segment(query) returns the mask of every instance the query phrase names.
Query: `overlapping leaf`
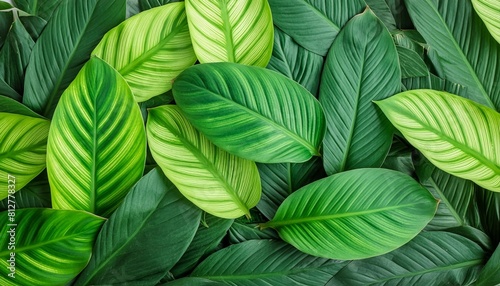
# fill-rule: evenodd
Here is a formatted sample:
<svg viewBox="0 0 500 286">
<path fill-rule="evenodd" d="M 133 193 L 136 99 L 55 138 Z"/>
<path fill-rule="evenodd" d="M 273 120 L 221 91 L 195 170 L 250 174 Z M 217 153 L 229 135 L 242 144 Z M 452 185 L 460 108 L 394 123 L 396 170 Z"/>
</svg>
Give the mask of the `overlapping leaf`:
<svg viewBox="0 0 500 286">
<path fill-rule="evenodd" d="M 278 234 L 272 229 L 262 229 L 264 230 L 259 229 L 258 224 L 252 223 L 247 223 L 235 221 L 230 228 L 228 234 L 230 244 L 236 244 L 241 243 L 247 241 L 253 240 L 268 239 L 266 240 L 274 239 L 278 240 L 279 238 Z"/>
<path fill-rule="evenodd" d="M 319 103 L 304 87 L 280 74 L 266 69 L 231 63 L 211 63 L 191 67 L 182 73 L 174 83 L 173 91 L 176 102 L 191 123 L 219 147 L 233 154 L 251 160 L 264 163 L 303 162 L 315 155 L 319 155 L 319 148 L 324 132 L 324 115 Z"/>
<path fill-rule="evenodd" d="M 484 267 L 481 271 L 477 281 L 475 285 L 478 286 L 499 285 L 500 281 L 500 248 L 498 245 L 496 249 L 493 253 Z"/>
<path fill-rule="evenodd" d="M 48 21 L 51 17 L 54 12 L 61 3 L 65 2 L 65 0 L 15 0 L 16 6 L 20 9 L 32 15 L 38 16 Z"/>
<path fill-rule="evenodd" d="M 496 41 L 500 43 L 500 2 L 495 0 L 472 0 L 473 7 L 477 13 L 481 18 L 488 29 L 490 33 L 496 40 Z"/>
<path fill-rule="evenodd" d="M 16 192 L 14 196 L 8 197 L 1 201 L 0 202 L 0 211 L 8 210 L 9 206 L 14 204 L 16 209 L 33 208 L 51 208 L 51 199 L 50 188 L 46 172 L 42 172 L 42 173 L 32 180 L 25 186 L 23 188 Z"/>
</svg>

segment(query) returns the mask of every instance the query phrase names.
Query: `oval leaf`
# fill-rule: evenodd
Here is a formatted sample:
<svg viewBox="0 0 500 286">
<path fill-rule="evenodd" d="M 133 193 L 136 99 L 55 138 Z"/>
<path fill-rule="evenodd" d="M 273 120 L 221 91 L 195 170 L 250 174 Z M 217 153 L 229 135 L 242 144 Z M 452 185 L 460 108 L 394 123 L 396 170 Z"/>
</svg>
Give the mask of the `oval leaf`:
<svg viewBox="0 0 500 286">
<path fill-rule="evenodd" d="M 473 7 L 479 16 L 480 16 L 490 33 L 495 39 L 500 44 L 500 1 L 496 0 L 472 0 Z"/>
<path fill-rule="evenodd" d="M 0 285 L 65 285 L 75 278 L 88 262 L 90 258 L 95 238 L 104 220 L 94 215 L 79 211 L 44 209 L 23 209 L 16 211 L 15 220 L 17 226 L 9 225 L 7 212 L 0 213 L 2 220 L 0 247 Z M 7 261 L 14 257 L 14 266 L 11 271 L 11 262 Z M 15 242 L 9 245 L 12 236 Z M 9 275 L 13 269 L 15 274 Z"/>
<path fill-rule="evenodd" d="M 125 80 L 112 68 L 100 59 L 93 57 L 82 69 L 75 80 L 64 93 L 57 108 L 50 128 L 47 151 L 47 167 L 52 196 L 53 208 L 84 210 L 103 216 L 109 216 L 122 200 L 132 185 L 142 176 L 146 154 L 146 137 L 140 111 Z"/>
<path fill-rule="evenodd" d="M 261 193 L 261 184 L 257 168 L 254 162 L 237 157 L 226 152 L 214 145 L 194 128 L 181 113 L 177 106 L 171 105 L 150 109 L 147 125 L 148 140 L 151 152 L 155 160 L 169 179 L 175 184 L 182 194 L 199 207 L 210 214 L 224 218 L 235 218 L 245 215 L 249 216 L 249 209 L 253 207 L 258 203 Z"/>
<path fill-rule="evenodd" d="M 273 47 L 273 25 L 270 7 L 267 0 L 239 0 L 235 1 L 201 0 L 186 0 L 186 11 L 193 44 L 196 55 L 201 63 L 216 62 L 232 62 L 263 67 L 267 65 L 271 56 Z"/>
<path fill-rule="evenodd" d="M 148 10 L 128 19 L 107 33 L 92 53 L 103 59 L 120 72 L 127 82 L 132 90 L 136 101 L 141 102 L 170 90 L 172 86 L 172 80 L 182 71 L 195 63 L 196 59 L 192 46 L 183 1 L 166 5 Z"/>
<path fill-rule="evenodd" d="M 406 139 L 437 167 L 453 175 L 470 180 L 483 187 L 493 191 L 500 192 L 500 144 L 500 133 L 497 128 L 500 124 L 500 114 L 491 109 L 467 99 L 449 93 L 431 90 L 414 90 L 404 92 L 383 101 L 377 103 L 385 114 L 397 129 L 404 135 Z"/>
<path fill-rule="evenodd" d="M 216 145 L 225 150 L 240 157 L 263 163 L 305 162 L 314 155 L 319 155 L 319 148 L 324 132 L 324 116 L 318 101 L 302 86 L 280 74 L 266 69 L 231 63 L 210 63 L 191 67 L 181 74 L 174 83 L 173 91 L 176 102 L 191 123 Z"/>
<path fill-rule="evenodd" d="M 290 243 L 303 252 L 317 256 L 345 260 L 368 258 L 389 252 L 405 244 L 418 234 L 432 218 L 436 210 L 437 203 L 430 193 L 410 177 L 406 175 L 395 171 L 382 169 L 358 169 L 333 175 L 305 186 L 288 197 L 279 208 L 273 220 L 262 226 L 276 228 L 281 238 Z"/>
</svg>

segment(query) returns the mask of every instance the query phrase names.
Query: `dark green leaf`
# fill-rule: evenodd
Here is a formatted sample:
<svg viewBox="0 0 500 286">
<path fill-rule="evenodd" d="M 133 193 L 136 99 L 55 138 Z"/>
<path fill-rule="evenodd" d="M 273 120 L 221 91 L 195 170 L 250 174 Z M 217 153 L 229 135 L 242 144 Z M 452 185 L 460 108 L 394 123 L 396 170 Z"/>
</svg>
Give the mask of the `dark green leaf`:
<svg viewBox="0 0 500 286">
<path fill-rule="evenodd" d="M 479 210 L 481 210 L 480 214 L 482 226 L 485 231 L 491 238 L 494 244 L 500 243 L 500 193 L 492 192 L 481 188 L 476 191 L 476 198 Z"/>
<path fill-rule="evenodd" d="M 140 13 L 140 0 L 127 0 L 126 5 L 126 18 L 128 18 Z"/>
<path fill-rule="evenodd" d="M 16 6 L 20 9 L 32 15 L 38 16 L 48 21 L 52 16 L 52 15 L 59 5 L 64 2 L 69 2 L 64 0 L 15 0 Z"/>
<path fill-rule="evenodd" d="M 4 2 L 0 2 L 0 48 L 2 47 L 4 43 L 12 23 L 14 19 L 13 16 L 13 12 L 11 11 L 1 11 L 5 9 L 10 9 L 13 7 L 8 3 Z"/>
<path fill-rule="evenodd" d="M 45 27 L 47 23 L 47 21 L 37 16 L 24 16 L 19 18 L 20 22 L 21 21 L 33 40 L 34 41 L 36 42 Z"/>
<path fill-rule="evenodd" d="M 140 5 L 141 11 L 147 10 L 153 8 L 171 3 L 185 1 L 183 0 L 138 0 Z"/>
<path fill-rule="evenodd" d="M 399 58 L 401 69 L 401 77 L 404 78 L 421 77 L 425 77 L 429 75 L 429 72 L 425 63 L 418 53 L 412 50 L 401 46 L 397 46 L 397 50 Z"/>
<path fill-rule="evenodd" d="M 234 222 L 229 231 L 229 242 L 232 244 L 236 244 L 251 240 L 268 239 L 275 239 L 279 240 L 278 234 L 272 229 L 266 229 L 262 230 L 258 228 L 258 224 L 252 223 Z"/>
<path fill-rule="evenodd" d="M 412 23 L 405 5 L 404 0 L 385 0 L 387 3 L 395 19 L 397 28 L 402 29 L 412 29 L 413 27 L 413 23 Z"/>
<path fill-rule="evenodd" d="M 398 137 L 394 137 L 392 146 L 382 166 L 382 168 L 390 169 L 404 173 L 412 177 L 416 176 L 415 175 L 415 169 L 412 158 L 413 148 L 408 144 L 403 142 L 403 139 Z"/>
<path fill-rule="evenodd" d="M 393 31 L 396 30 L 396 23 L 393 15 L 390 8 L 385 0 L 365 0 L 366 3 L 369 7 L 375 14 L 384 24 L 389 31 Z"/>
<path fill-rule="evenodd" d="M 19 102 L 11 98 L 4 96 L 0 96 L 0 112 L 10 113 L 23 115 L 33 117 L 39 118 L 43 118 L 43 117 L 37 114 Z"/>
<path fill-rule="evenodd" d="M 497 246 L 493 254 L 488 260 L 488 261 L 483 269 L 480 273 L 479 277 L 475 285 L 477 286 L 481 286 L 500 285 L 500 246 Z"/>
<path fill-rule="evenodd" d="M 48 181 L 46 172 L 43 172 L 17 192 L 15 194 L 15 205 L 16 209 L 33 208 L 51 208 L 51 200 L 50 187 Z M 0 212 L 8 209 L 9 202 L 9 198 L 7 198 L 0 202 Z"/>
</svg>

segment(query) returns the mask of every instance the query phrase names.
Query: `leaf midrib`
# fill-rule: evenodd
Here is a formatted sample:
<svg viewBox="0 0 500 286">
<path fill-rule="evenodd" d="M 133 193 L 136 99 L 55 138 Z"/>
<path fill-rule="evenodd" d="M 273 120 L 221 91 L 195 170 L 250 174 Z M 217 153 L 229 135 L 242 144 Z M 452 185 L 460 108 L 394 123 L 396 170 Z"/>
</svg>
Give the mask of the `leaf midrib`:
<svg viewBox="0 0 500 286">
<path fill-rule="evenodd" d="M 443 203 L 447 206 L 452 215 L 459 224 L 459 226 L 463 226 L 464 225 L 464 221 L 463 220 L 452 205 L 444 194 L 440 187 L 437 184 L 432 176 L 429 178 L 429 182 L 435 190 L 439 195 L 442 202 Z"/>
<path fill-rule="evenodd" d="M 47 145 L 47 141 L 45 140 L 46 141 L 42 141 L 36 144 L 30 145 L 24 148 L 23 148 L 13 151 L 8 150 L 8 152 L 2 153 L 0 153 L 0 160 L 6 159 L 7 158 L 11 158 L 16 156 L 21 153 L 30 152 L 35 152 L 33 151 L 39 148 L 44 147 Z"/>
<path fill-rule="evenodd" d="M 47 245 L 70 239 L 74 237 L 77 237 L 81 235 L 81 233 L 76 233 L 71 235 L 59 237 L 51 240 L 38 243 L 23 247 L 16 247 L 15 251 L 16 253 L 17 254 L 21 252 L 29 251 L 29 250 L 41 247 Z M 10 250 L 6 251 L 0 252 L 0 257 L 2 257 L 10 255 L 11 251 Z"/>
<path fill-rule="evenodd" d="M 226 0 L 219 0 L 218 2 L 220 10 L 221 10 L 221 16 L 225 39 L 226 41 L 226 48 L 228 60 L 228 62 L 236 62 L 235 50 L 234 49 L 233 36 L 231 24 L 229 20 L 228 9 L 227 10 Z"/>
</svg>

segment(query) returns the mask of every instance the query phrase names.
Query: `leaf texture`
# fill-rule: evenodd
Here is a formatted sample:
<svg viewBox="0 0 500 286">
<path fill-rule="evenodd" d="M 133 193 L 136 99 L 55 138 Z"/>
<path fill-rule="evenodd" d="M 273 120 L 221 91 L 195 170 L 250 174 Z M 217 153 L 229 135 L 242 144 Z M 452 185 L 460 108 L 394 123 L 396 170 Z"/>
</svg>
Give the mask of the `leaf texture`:
<svg viewBox="0 0 500 286">
<path fill-rule="evenodd" d="M 483 21 L 490 33 L 497 42 L 500 43 L 500 2 L 493 0 L 472 0 L 473 7 L 479 16 Z"/>
<path fill-rule="evenodd" d="M 61 3 L 66 2 L 63 0 L 15 0 L 16 7 L 32 15 L 38 16 L 48 21 L 52 16 L 54 12 Z"/>
</svg>

